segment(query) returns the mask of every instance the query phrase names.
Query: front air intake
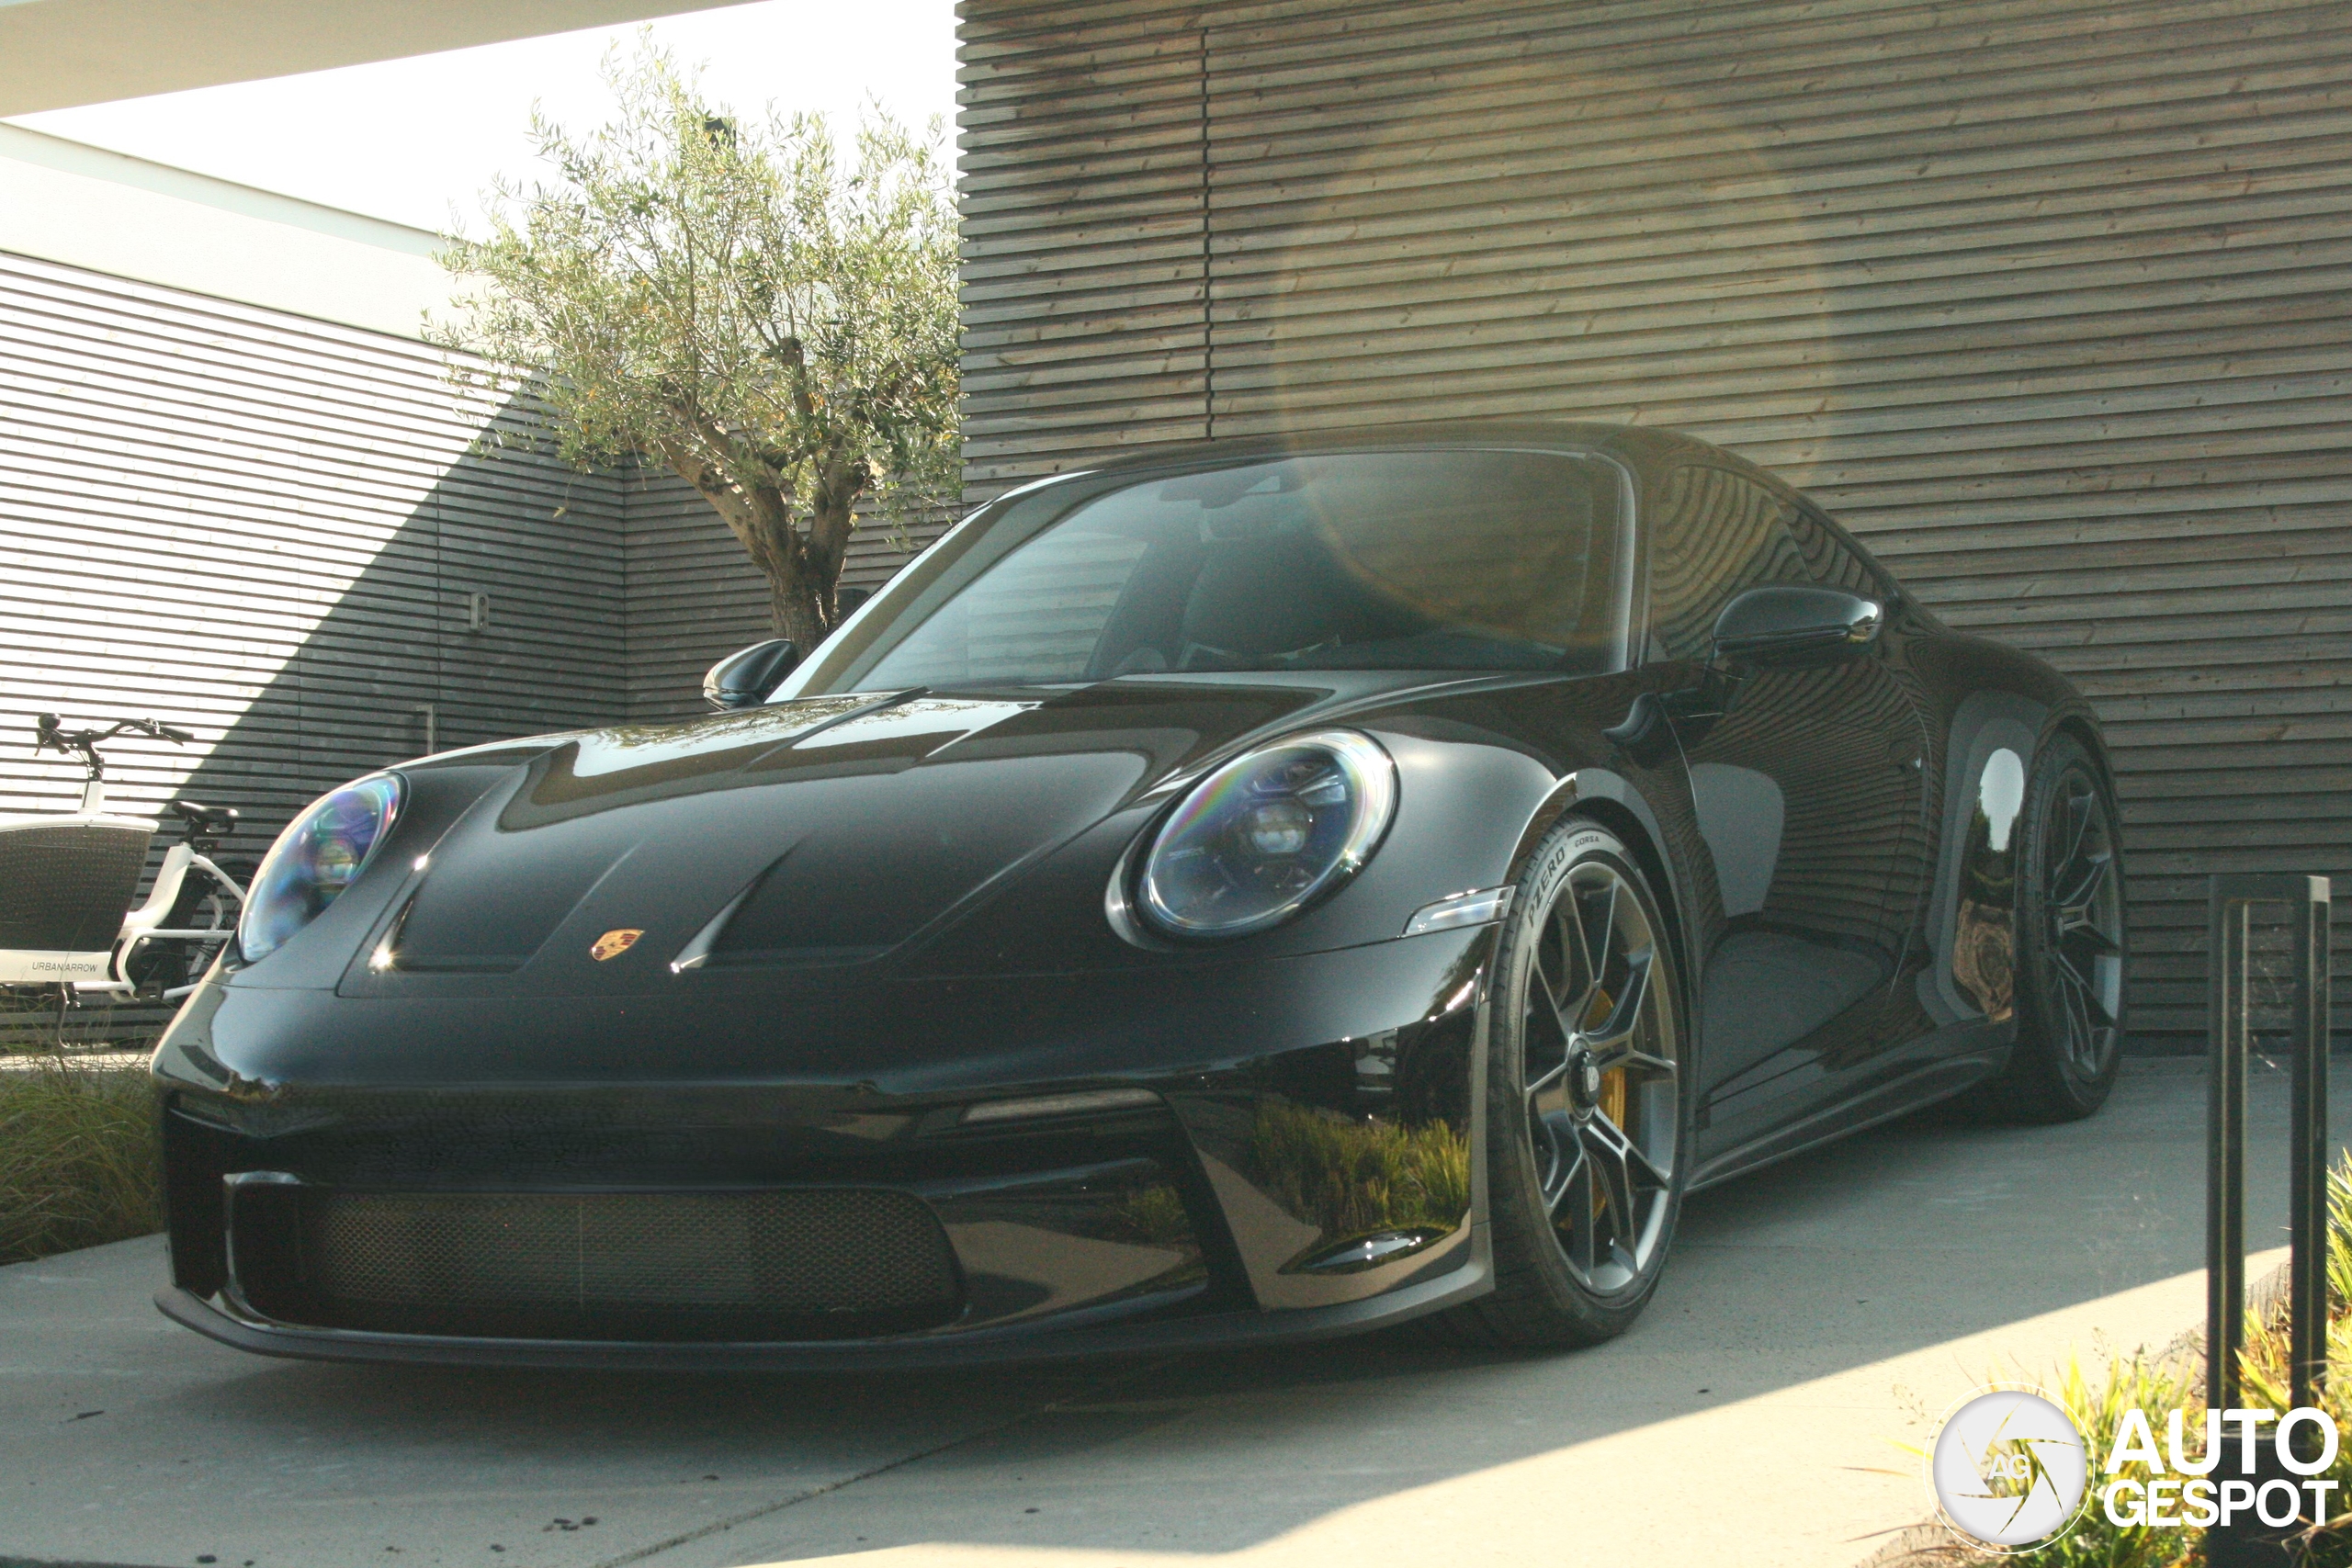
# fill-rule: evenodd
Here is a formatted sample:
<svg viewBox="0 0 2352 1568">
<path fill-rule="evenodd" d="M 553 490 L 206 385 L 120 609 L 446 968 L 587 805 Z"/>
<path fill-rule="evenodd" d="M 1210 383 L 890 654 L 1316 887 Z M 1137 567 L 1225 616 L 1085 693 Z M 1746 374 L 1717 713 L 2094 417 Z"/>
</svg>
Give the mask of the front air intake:
<svg viewBox="0 0 2352 1568">
<path fill-rule="evenodd" d="M 237 1283 L 256 1311 L 286 1322 L 394 1333 L 530 1338 L 661 1340 L 838 1338 L 904 1332 L 952 1321 L 962 1303 L 958 1275 L 947 1238 L 927 1205 L 907 1192 L 854 1188 L 674 1193 L 382 1193 L 264 1184 L 240 1187 L 232 1226 Z"/>
</svg>

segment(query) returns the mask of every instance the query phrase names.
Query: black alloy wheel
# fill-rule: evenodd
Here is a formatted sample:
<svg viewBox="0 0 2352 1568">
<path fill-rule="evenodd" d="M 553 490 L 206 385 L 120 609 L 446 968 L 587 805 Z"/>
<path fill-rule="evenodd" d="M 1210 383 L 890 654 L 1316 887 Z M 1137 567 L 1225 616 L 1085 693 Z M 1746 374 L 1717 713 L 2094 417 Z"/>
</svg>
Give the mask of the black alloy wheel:
<svg viewBox="0 0 2352 1568">
<path fill-rule="evenodd" d="M 2016 934 L 2018 1042 L 2007 1067 L 1993 1087 L 1998 1108 L 2019 1119 L 2042 1122 L 2078 1119 L 2095 1112 L 2107 1098 L 2120 1071 L 2125 1021 L 2124 977 L 2129 948 L 2122 864 L 2112 794 L 2103 772 L 2083 744 L 2062 733 L 2044 745 L 2031 773 L 2022 816 Z"/>
<path fill-rule="evenodd" d="M 1449 1325 L 1485 1343 L 1555 1347 L 1597 1343 L 1628 1327 L 1655 1288 L 1668 1248 L 1687 1171 L 1690 1085 L 1682 1051 L 1679 981 L 1662 916 L 1640 870 L 1617 837 L 1589 821 L 1571 818 L 1552 830 L 1521 882 L 1495 958 L 1486 1143 L 1498 1288 L 1449 1317 Z"/>
</svg>

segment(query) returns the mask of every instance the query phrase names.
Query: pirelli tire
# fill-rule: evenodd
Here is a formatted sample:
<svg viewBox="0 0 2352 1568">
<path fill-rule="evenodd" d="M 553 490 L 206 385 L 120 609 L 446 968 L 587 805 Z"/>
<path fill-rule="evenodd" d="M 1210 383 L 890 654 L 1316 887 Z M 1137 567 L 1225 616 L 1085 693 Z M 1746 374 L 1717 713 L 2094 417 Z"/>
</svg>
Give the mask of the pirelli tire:
<svg viewBox="0 0 2352 1568">
<path fill-rule="evenodd" d="M 1487 1063 L 1486 1154 L 1496 1289 L 1486 1297 L 1442 1315 L 1430 1325 L 1441 1337 L 1512 1348 L 1575 1348 L 1611 1339 L 1632 1325 L 1655 1291 L 1669 1250 L 1690 1165 L 1693 1085 L 1685 1055 L 1680 980 L 1659 901 L 1626 845 L 1604 826 L 1573 817 L 1555 826 L 1532 856 L 1497 950 Z"/>
</svg>

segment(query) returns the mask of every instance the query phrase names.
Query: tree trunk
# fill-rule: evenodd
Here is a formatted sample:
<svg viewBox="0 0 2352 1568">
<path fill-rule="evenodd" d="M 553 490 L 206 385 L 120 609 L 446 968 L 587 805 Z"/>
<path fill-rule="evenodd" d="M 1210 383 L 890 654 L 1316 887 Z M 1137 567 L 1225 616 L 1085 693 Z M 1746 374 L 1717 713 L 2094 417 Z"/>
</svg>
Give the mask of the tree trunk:
<svg viewBox="0 0 2352 1568">
<path fill-rule="evenodd" d="M 786 507 L 763 497 L 753 497 L 747 507 L 746 525 L 736 530 L 770 586 L 772 627 L 775 635 L 794 640 L 804 652 L 815 648 L 831 629 L 826 593 L 818 582 L 804 541 Z"/>
<path fill-rule="evenodd" d="M 854 503 L 869 480 L 863 463 L 837 459 L 821 465 L 806 531 L 796 526 L 789 497 L 765 484 L 745 488 L 688 452 L 664 453 L 673 468 L 710 502 L 769 582 L 773 632 L 797 643 L 804 653 L 817 647 L 836 625 L 836 584 L 854 523 Z"/>
<path fill-rule="evenodd" d="M 817 467 L 816 483 L 809 498 L 809 525 L 802 542 L 808 576 L 816 585 L 827 627 L 837 623 L 837 585 L 854 521 L 854 503 L 871 480 L 865 463 L 836 453 Z"/>
<path fill-rule="evenodd" d="M 773 626 L 776 636 L 793 640 L 804 654 L 820 643 L 831 629 L 831 617 L 826 615 L 824 605 L 809 583 L 799 581 L 786 582 L 769 576 Z"/>
</svg>

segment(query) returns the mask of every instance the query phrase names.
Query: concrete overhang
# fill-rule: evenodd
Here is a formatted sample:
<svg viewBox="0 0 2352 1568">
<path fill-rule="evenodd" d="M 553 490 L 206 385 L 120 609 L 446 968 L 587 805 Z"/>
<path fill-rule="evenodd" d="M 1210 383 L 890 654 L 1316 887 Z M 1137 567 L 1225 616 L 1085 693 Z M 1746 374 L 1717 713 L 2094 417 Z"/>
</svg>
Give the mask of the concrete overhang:
<svg viewBox="0 0 2352 1568">
<path fill-rule="evenodd" d="M 434 257 L 442 242 L 433 233 L 0 124 L 0 252 L 407 337 L 418 336 L 426 311 L 444 318 L 450 313 L 452 279 Z"/>
<path fill-rule="evenodd" d="M 0 0 L 0 118 L 424 54 L 707 9 L 740 0 Z"/>
</svg>

